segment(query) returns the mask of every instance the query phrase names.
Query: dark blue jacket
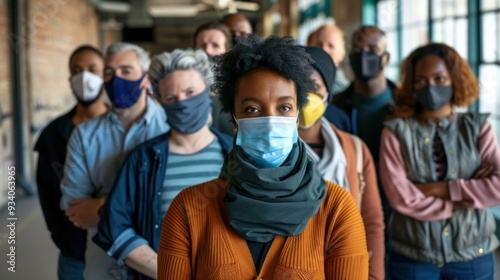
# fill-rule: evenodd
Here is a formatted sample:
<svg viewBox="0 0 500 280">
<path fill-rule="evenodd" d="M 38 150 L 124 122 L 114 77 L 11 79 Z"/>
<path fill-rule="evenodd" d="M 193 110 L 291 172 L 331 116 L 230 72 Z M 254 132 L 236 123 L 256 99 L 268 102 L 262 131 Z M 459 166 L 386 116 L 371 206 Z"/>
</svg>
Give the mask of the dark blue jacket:
<svg viewBox="0 0 500 280">
<path fill-rule="evenodd" d="M 342 110 L 336 106 L 329 103 L 323 115 L 329 122 L 334 124 L 337 128 L 343 131 L 348 133 L 352 133 L 352 129 L 350 120 L 348 115 Z"/>
<path fill-rule="evenodd" d="M 352 96 L 354 93 L 354 83 L 351 83 L 349 87 L 344 91 L 338 94 L 334 95 L 332 103 L 346 113 L 350 121 L 351 134 L 358 135 L 357 122 L 357 109 L 353 106 L 352 101 Z M 394 97 L 394 92 L 397 88 L 396 84 L 390 80 L 386 79 L 388 87 L 390 88 Z"/>
<path fill-rule="evenodd" d="M 126 256 L 134 249 L 144 244 L 148 244 L 153 250 L 158 251 L 163 218 L 161 207 L 161 191 L 162 191 L 169 151 L 169 132 L 141 144 L 133 150 L 124 164 L 103 209 L 101 219 L 98 226 L 98 232 L 92 240 L 121 264 Z M 230 136 L 211 128 L 211 132 L 215 134 L 220 143 L 224 156 L 231 150 L 233 141 Z M 129 268 L 129 274 L 136 279 L 149 279 L 149 278 Z"/>
</svg>

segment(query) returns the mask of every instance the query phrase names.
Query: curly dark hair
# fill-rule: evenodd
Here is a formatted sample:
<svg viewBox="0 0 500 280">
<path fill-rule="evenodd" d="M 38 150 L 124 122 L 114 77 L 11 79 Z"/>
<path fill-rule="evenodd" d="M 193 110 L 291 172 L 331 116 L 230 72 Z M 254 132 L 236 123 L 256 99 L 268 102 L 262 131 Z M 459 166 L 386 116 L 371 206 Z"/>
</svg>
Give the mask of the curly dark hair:
<svg viewBox="0 0 500 280">
<path fill-rule="evenodd" d="M 232 50 L 220 56 L 216 57 L 216 64 L 213 69 L 214 71 L 215 82 L 212 86 L 212 91 L 218 94 L 224 112 L 234 113 L 234 101 L 239 80 L 247 74 L 257 69 L 264 68 L 270 69 L 290 80 L 294 82 L 297 93 L 297 105 L 299 110 L 307 101 L 307 93 L 315 90 L 314 81 L 309 78 L 312 73 L 312 60 L 309 55 L 305 52 L 303 47 L 296 45 L 294 38 L 287 36 L 283 37 L 271 36 L 264 39 L 254 34 L 249 34 L 242 37 Z"/>
<path fill-rule="evenodd" d="M 417 64 L 421 59 L 429 55 L 434 55 L 439 57 L 444 60 L 446 66 L 452 80 L 453 94 L 451 105 L 464 106 L 470 105 L 479 97 L 479 84 L 477 79 L 467 62 L 451 47 L 441 43 L 432 43 L 415 49 L 405 60 L 401 66 L 401 85 L 400 89 L 396 91 L 396 104 L 407 109 L 411 109 L 413 114 L 419 111 L 419 109 L 413 87 L 414 81 L 414 71 Z"/>
</svg>

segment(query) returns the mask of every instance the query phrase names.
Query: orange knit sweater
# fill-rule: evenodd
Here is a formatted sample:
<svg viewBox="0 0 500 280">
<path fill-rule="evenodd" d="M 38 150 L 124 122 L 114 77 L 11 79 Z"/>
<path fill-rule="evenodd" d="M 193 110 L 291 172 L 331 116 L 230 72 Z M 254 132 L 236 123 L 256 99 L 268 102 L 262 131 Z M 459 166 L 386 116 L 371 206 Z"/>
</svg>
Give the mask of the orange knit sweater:
<svg viewBox="0 0 500 280">
<path fill-rule="evenodd" d="M 273 241 L 265 259 L 260 274 L 256 273 L 255 266 L 245 240 L 230 226 L 223 200 L 228 188 L 228 182 L 221 179 L 217 179 L 183 190 L 173 201 L 164 219 L 158 256 L 158 279 L 191 279 L 216 280 L 284 279 L 288 280 L 299 279 L 313 280 L 318 279 L 347 279 L 360 280 L 368 278 L 368 254 L 363 223 L 355 202 L 350 194 L 342 188 L 331 182 L 327 182 L 327 193 L 317 214 L 311 218 L 303 232 L 299 235 L 290 237 L 276 236 Z"/>
</svg>

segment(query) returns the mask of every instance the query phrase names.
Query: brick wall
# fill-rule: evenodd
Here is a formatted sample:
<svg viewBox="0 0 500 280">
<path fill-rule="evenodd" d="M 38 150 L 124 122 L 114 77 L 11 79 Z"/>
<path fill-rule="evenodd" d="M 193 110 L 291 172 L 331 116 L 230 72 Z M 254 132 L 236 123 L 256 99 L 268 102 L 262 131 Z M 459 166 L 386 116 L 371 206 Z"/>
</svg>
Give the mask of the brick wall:
<svg viewBox="0 0 500 280">
<path fill-rule="evenodd" d="M 37 156 L 32 150 L 40 132 L 51 120 L 70 109 L 76 103 L 72 95 L 68 80 L 69 76 L 68 59 L 71 52 L 78 46 L 82 44 L 89 44 L 99 47 L 99 19 L 93 6 L 89 4 L 87 0 L 27 0 L 20 2 L 20 27 L 23 32 L 20 38 L 20 46 L 18 50 L 22 56 L 21 69 L 23 109 L 23 128 L 25 139 L 24 143 L 20 143 L 26 152 L 25 169 L 33 183 Z M 13 108 L 11 94 L 12 65 L 11 56 L 11 14 L 8 0 L 0 0 L 0 38 L 8 38 L 8 40 L 0 40 L 0 97 L 0 182 L 4 182 L 0 187 L 0 206 L 5 205 L 6 195 L 7 167 L 14 163 L 13 121 L 12 116 Z"/>
<path fill-rule="evenodd" d="M 12 118 L 11 79 L 10 44 L 10 14 L 8 10 L 7 0 L 0 0 L 0 38 L 8 38 L 9 40 L 0 40 L 0 62 L 0 181 L 2 185 L 0 193 L 0 205 L 5 204 L 7 193 L 6 185 L 7 179 L 7 167 L 13 164 L 13 152 L 12 139 L 13 135 L 12 131 L 13 127 Z"/>
<path fill-rule="evenodd" d="M 35 141 L 41 128 L 54 118 L 71 108 L 75 103 L 74 97 L 72 96 L 68 80 L 69 76 L 68 61 L 69 56 L 76 47 L 82 44 L 89 44 L 99 47 L 99 31 L 98 18 L 94 8 L 85 0 L 29 0 L 28 11 L 28 22 L 29 46 L 28 55 L 30 107 L 31 111 L 31 124 L 32 140 Z"/>
<path fill-rule="evenodd" d="M 27 81 L 25 86 L 27 98 L 25 104 L 29 111 L 25 118 L 29 124 L 26 135 L 27 140 L 25 149 L 29 154 L 27 169 L 31 171 L 33 182 L 37 159 L 37 154 L 31 151 L 41 131 L 51 120 L 69 110 L 75 103 L 68 80 L 70 75 L 68 64 L 69 55 L 78 46 L 82 44 L 89 44 L 99 47 L 99 20 L 94 7 L 89 4 L 87 0 L 28 0 L 25 11 L 26 17 L 21 19 L 21 25 L 26 28 L 27 47 L 26 54 Z"/>
</svg>

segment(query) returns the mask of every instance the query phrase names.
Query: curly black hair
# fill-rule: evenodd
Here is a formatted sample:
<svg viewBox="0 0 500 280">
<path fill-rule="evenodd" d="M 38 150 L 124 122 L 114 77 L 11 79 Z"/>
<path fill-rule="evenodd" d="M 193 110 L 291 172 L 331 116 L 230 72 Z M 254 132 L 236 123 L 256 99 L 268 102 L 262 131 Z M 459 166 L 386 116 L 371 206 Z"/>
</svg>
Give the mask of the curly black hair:
<svg viewBox="0 0 500 280">
<path fill-rule="evenodd" d="M 222 105 L 222 111 L 232 113 L 234 113 L 234 101 L 239 80 L 247 74 L 257 69 L 264 68 L 270 69 L 290 80 L 294 82 L 297 93 L 297 105 L 299 109 L 307 102 L 307 94 L 315 89 L 313 80 L 309 79 L 312 72 L 312 65 L 313 61 L 303 47 L 296 45 L 294 38 L 287 36 L 283 37 L 271 36 L 264 39 L 254 34 L 249 34 L 242 37 L 232 50 L 220 56 L 216 57 L 216 65 L 213 67 L 215 80 L 211 90 L 217 94 Z"/>
</svg>

